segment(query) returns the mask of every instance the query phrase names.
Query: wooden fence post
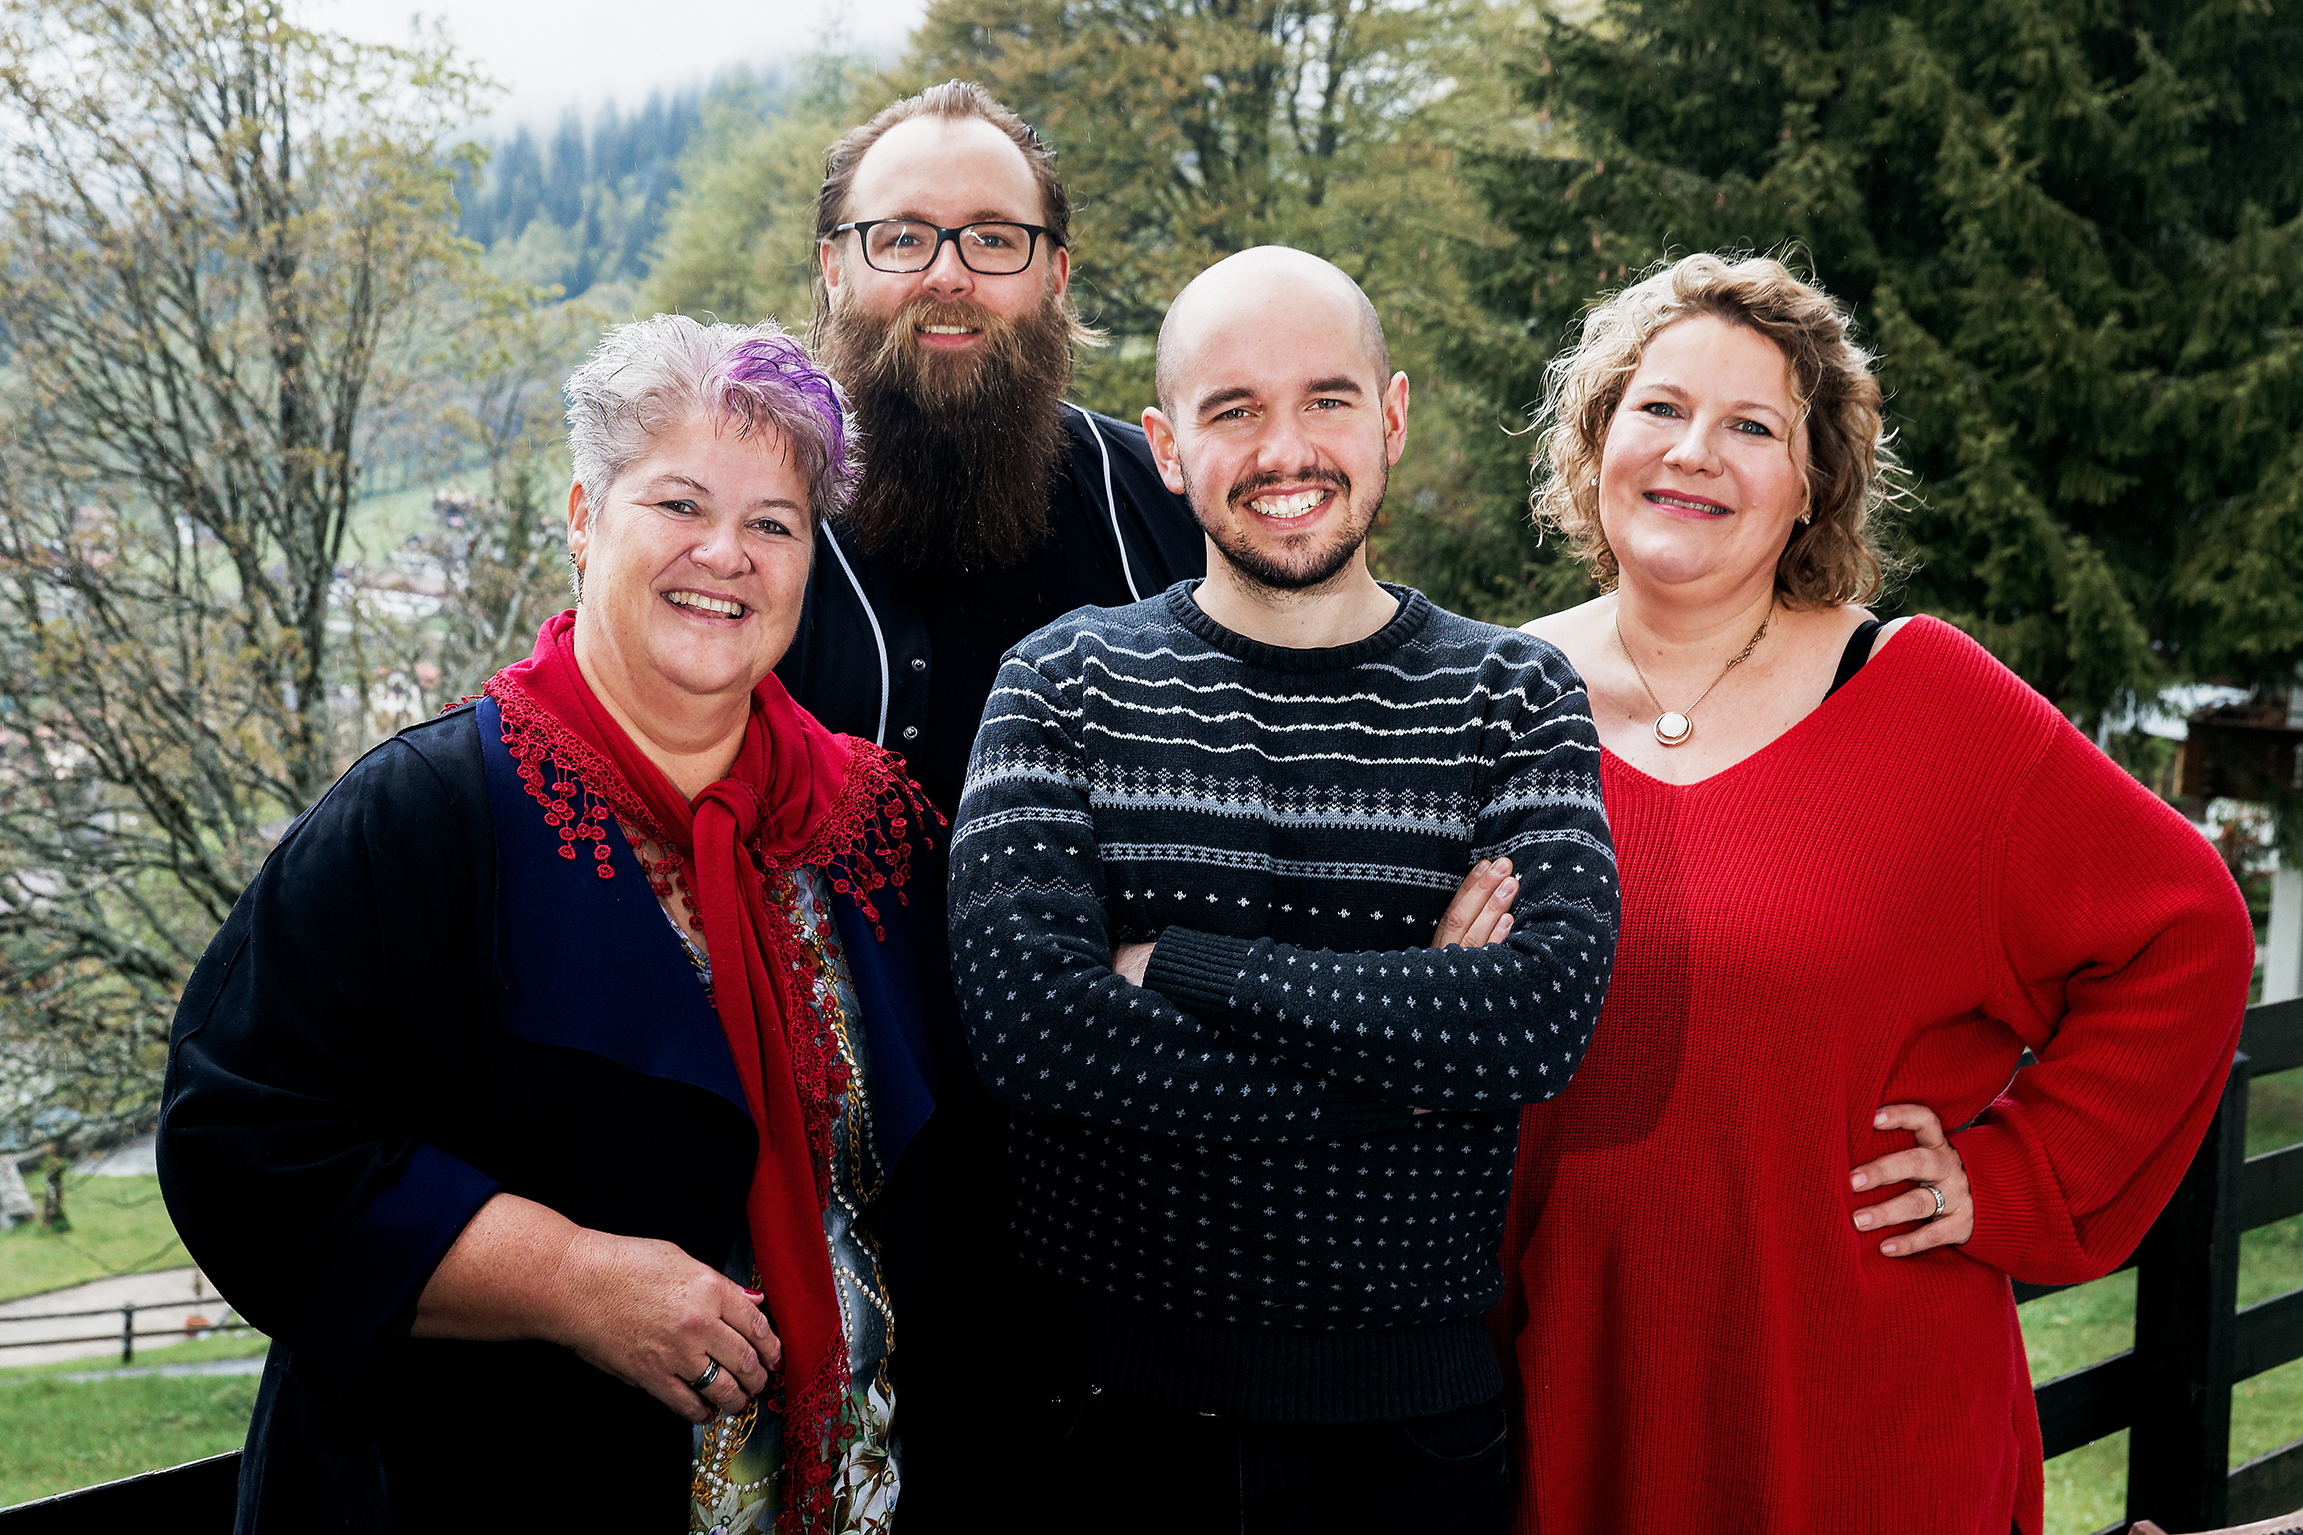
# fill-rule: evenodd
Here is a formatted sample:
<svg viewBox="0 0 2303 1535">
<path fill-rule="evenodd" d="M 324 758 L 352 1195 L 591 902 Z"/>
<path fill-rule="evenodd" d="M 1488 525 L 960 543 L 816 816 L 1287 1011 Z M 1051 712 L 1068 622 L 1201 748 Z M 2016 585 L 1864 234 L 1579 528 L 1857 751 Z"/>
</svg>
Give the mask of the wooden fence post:
<svg viewBox="0 0 2303 1535">
<path fill-rule="evenodd" d="M 2168 1528 L 2203 1528 L 2226 1524 L 2239 1245 L 2239 1195 L 2245 1158 L 2248 1056 L 2238 1055 L 2205 1142 L 2140 1251 L 2135 1324 L 2134 1420 L 2130 1438 L 2127 1513 L 2129 1520 L 2149 1518 Z"/>
</svg>

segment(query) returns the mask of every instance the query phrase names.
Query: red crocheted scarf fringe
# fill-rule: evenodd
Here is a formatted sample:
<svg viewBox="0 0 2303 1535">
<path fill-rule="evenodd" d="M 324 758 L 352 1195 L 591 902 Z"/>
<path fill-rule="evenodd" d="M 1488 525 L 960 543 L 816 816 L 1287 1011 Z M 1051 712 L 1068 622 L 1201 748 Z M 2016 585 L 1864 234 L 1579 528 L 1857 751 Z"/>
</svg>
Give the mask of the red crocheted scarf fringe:
<svg viewBox="0 0 2303 1535">
<path fill-rule="evenodd" d="M 579 843 L 588 847 L 600 878 L 613 877 L 604 825 L 611 814 L 670 856 L 652 860 L 633 849 L 653 877 L 668 871 L 686 888 L 685 859 L 616 769 L 513 679 L 501 673 L 485 685 L 503 720 L 503 738 L 530 796 L 545 808 L 547 823 L 560 830 L 563 858 L 579 859 Z M 888 888 L 906 905 L 913 828 L 945 822 L 893 756 L 877 745 L 850 737 L 851 764 L 840 796 L 798 855 L 772 861 L 754 849 L 755 862 L 763 869 L 814 866 L 825 870 L 837 892 L 852 895 L 880 938 L 885 936 L 874 894 Z M 547 763 L 560 770 L 545 783 Z"/>
<path fill-rule="evenodd" d="M 614 877 L 607 823 L 616 818 L 643 840 L 631 848 L 660 899 L 676 887 L 694 903 L 688 860 L 617 769 L 514 678 L 500 673 L 485 685 L 502 715 L 502 737 L 527 792 L 561 836 L 561 857 L 591 867 L 602 880 Z M 820 867 L 835 891 L 851 896 L 881 939 L 886 931 L 875 897 L 885 890 L 907 905 L 913 831 L 926 841 L 929 819 L 944 820 L 890 754 L 873 744 L 850 738 L 851 762 L 840 794 L 800 850 L 773 858 L 758 844 L 747 848 L 767 909 L 796 913 L 794 870 Z M 824 977 L 819 958 L 835 941 L 827 918 L 810 945 L 794 923 L 772 923 L 762 942 L 768 964 L 784 977 L 790 1002 L 784 1025 L 820 1212 L 830 1199 L 832 1127 L 850 1082 L 832 1019 L 823 1011 Z M 829 1525 L 840 1442 L 855 1432 L 846 1415 L 848 1349 L 827 1352 L 810 1382 L 783 1381 L 782 1424 L 787 1483 L 777 1530 L 792 1535 Z"/>
</svg>

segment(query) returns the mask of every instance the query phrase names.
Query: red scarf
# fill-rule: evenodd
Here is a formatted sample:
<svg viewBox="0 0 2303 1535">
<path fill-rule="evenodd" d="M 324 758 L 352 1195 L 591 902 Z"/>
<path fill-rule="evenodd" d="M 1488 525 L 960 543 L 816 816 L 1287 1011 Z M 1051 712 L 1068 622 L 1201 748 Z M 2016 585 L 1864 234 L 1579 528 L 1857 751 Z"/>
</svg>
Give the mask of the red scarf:
<svg viewBox="0 0 2303 1535">
<path fill-rule="evenodd" d="M 783 1346 L 785 1496 L 779 1529 L 806 1529 L 829 1512 L 836 1420 L 847 1394 L 848 1357 L 823 1226 L 829 1191 L 831 1124 L 846 1078 L 831 1023 L 817 1008 L 817 968 L 793 919 L 791 870 L 820 866 L 877 923 L 872 891 L 904 885 L 908 872 L 907 828 L 926 805 L 893 758 L 871 743 L 831 733 L 792 700 L 772 673 L 753 690 L 746 733 L 729 774 L 688 802 L 603 707 L 575 664 L 573 611 L 545 623 L 532 656 L 488 681 L 522 779 L 562 838 L 562 856 L 574 861 L 587 846 L 599 878 L 612 877 L 605 822 L 615 816 L 671 855 L 645 866 L 659 896 L 676 885 L 687 893 L 706 942 L 713 1000 L 758 1132 L 759 1149 L 747 1201 L 749 1232 L 771 1319 Z"/>
</svg>

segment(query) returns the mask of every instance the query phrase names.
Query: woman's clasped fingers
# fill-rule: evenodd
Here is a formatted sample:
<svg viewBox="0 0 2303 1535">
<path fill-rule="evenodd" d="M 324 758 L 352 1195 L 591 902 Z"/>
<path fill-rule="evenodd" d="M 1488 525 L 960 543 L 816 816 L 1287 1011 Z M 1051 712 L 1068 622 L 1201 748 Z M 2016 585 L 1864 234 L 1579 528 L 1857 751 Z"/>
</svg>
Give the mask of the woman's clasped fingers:
<svg viewBox="0 0 2303 1535">
<path fill-rule="evenodd" d="M 642 1389 L 691 1422 L 704 1422 L 713 1411 L 735 1411 L 767 1389 L 769 1372 L 781 1365 L 782 1348 L 760 1306 L 761 1297 L 668 1243 L 583 1230 L 571 1243 L 563 1262 L 567 1274 L 565 1324 L 553 1334 L 593 1364 Z"/>
<path fill-rule="evenodd" d="M 705 1356 L 703 1367 L 695 1377 L 683 1383 L 711 1411 L 726 1413 L 740 1411 L 753 1394 L 744 1389 L 737 1374 L 724 1366 L 716 1354 Z M 693 1421 L 701 1421 L 695 1411 L 684 1413 Z M 723 1352 L 736 1353 L 735 1349 L 723 1345 Z M 750 1352 L 747 1346 L 741 1352 L 747 1356 Z"/>
<path fill-rule="evenodd" d="M 1888 1257 L 1907 1256 L 1937 1247 L 1964 1243 L 1974 1232 L 1974 1210 L 1970 1187 L 1959 1152 L 1949 1144 L 1939 1117 L 1922 1104 L 1887 1105 L 1875 1115 L 1874 1129 L 1910 1131 L 1917 1144 L 1853 1169 L 1849 1187 L 1856 1192 L 1904 1183 L 1917 1185 L 1893 1197 L 1855 1210 L 1852 1221 L 1862 1231 L 1924 1223 L 1883 1240 L 1879 1250 Z"/>
<path fill-rule="evenodd" d="M 698 1298 L 717 1308 L 715 1314 L 701 1306 L 685 1307 L 664 1318 L 664 1331 L 651 1342 L 656 1368 L 654 1378 L 643 1382 L 651 1392 L 693 1422 L 702 1422 L 713 1412 L 737 1412 L 766 1391 L 771 1371 L 781 1363 L 781 1347 L 759 1308 L 759 1295 L 717 1275 L 710 1275 L 710 1294 Z"/>
</svg>

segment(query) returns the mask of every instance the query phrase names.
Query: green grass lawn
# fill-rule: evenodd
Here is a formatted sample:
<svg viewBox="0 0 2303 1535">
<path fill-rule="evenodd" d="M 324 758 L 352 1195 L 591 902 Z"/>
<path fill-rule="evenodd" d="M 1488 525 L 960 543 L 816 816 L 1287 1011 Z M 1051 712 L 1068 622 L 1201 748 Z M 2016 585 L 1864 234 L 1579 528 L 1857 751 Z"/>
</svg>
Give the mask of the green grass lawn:
<svg viewBox="0 0 2303 1535">
<path fill-rule="evenodd" d="M 220 1453 L 243 1443 L 260 1379 L 255 1376 L 148 1377 L 88 1383 L 57 1380 L 48 1372 L 23 1371 L 0 1384 L 0 1443 L 8 1447 L 0 1459 L 0 1507 Z"/>
<path fill-rule="evenodd" d="M 71 1230 L 53 1234 L 32 1221 L 0 1236 L 0 1301 L 112 1276 L 185 1266 L 192 1262 L 169 1221 L 155 1177 L 68 1177 L 64 1203 Z"/>
<path fill-rule="evenodd" d="M 227 1451 L 242 1444 L 259 1381 L 257 1376 L 140 1377 L 84 1382 L 61 1379 L 70 1374 L 116 1367 L 116 1357 L 106 1356 L 0 1370 L 0 1498 L 1 1507 Z M 261 1356 L 269 1341 L 255 1332 L 236 1332 L 159 1347 L 139 1346 L 138 1367 Z"/>
<path fill-rule="evenodd" d="M 2034 1382 L 2043 1382 L 2133 1346 L 2135 1276 L 2132 1270 L 2022 1306 L 2020 1314 Z M 2127 1435 L 2124 1431 L 2046 1463 L 2048 1535 L 2088 1535 L 2125 1516 Z M 2240 1383 L 2233 1393 L 2232 1466 L 2303 1437 L 2303 1361 L 2296 1361 Z M 2303 1286 L 2303 1216 L 2243 1235 L 2238 1303 L 2244 1307 Z M 2250 1084 L 2248 1150 L 2251 1156 L 2303 1141 L 2303 1070 L 2265 1078 Z"/>
</svg>

